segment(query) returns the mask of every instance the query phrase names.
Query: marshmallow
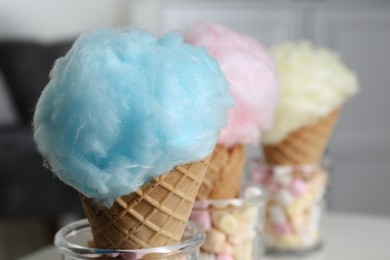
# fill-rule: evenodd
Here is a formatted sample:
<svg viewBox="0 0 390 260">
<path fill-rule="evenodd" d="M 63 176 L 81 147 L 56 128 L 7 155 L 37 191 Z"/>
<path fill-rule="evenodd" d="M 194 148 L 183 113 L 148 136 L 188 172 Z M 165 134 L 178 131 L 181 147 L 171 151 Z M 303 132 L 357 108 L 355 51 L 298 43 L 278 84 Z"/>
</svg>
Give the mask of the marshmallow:
<svg viewBox="0 0 390 260">
<path fill-rule="evenodd" d="M 238 223 L 235 217 L 232 215 L 228 213 L 222 212 L 213 212 L 212 217 L 212 221 L 215 226 L 220 230 L 226 234 L 231 234 L 237 231 L 238 225 Z"/>
<path fill-rule="evenodd" d="M 216 259 L 217 260 L 233 260 L 235 259 L 231 256 L 226 254 L 217 254 Z"/>
<path fill-rule="evenodd" d="M 299 168 L 300 171 L 302 175 L 305 179 L 308 179 L 312 177 L 315 171 L 314 167 L 310 165 L 301 165 Z"/>
<path fill-rule="evenodd" d="M 255 225 L 255 223 L 257 223 L 259 216 L 259 209 L 256 207 L 251 207 L 249 206 L 242 210 L 234 213 L 235 218 L 239 221 L 253 225 Z"/>
<path fill-rule="evenodd" d="M 272 222 L 278 224 L 282 224 L 287 222 L 287 218 L 283 210 L 280 206 L 275 205 L 268 207 L 269 216 L 270 214 L 271 220 Z"/>
<path fill-rule="evenodd" d="M 276 244 L 281 248 L 289 248 L 287 249 L 297 248 L 301 247 L 301 241 L 299 237 L 297 235 L 293 234 L 288 234 L 290 235 L 283 236 L 277 239 L 276 240 Z"/>
<path fill-rule="evenodd" d="M 251 170 L 251 172 L 252 180 L 256 183 L 263 183 L 263 182 L 267 177 L 266 173 L 262 170 L 262 169 L 259 168 Z"/>
<path fill-rule="evenodd" d="M 226 200 L 217 200 L 213 201 L 213 204 L 212 204 L 214 208 L 222 209 L 227 208 L 230 204 L 230 202 Z"/>
<path fill-rule="evenodd" d="M 207 209 L 209 207 L 210 203 L 211 202 L 203 201 L 195 201 L 194 204 L 193 208 L 196 209 Z"/>
<path fill-rule="evenodd" d="M 283 186 L 287 186 L 291 182 L 292 176 L 292 168 L 289 166 L 279 166 L 274 168 L 273 176 L 273 180 L 277 183 Z"/>
<path fill-rule="evenodd" d="M 292 194 L 287 190 L 285 189 L 283 189 L 279 191 L 275 196 L 276 201 L 282 205 L 285 206 L 292 204 L 294 202 L 294 198 Z"/>
<path fill-rule="evenodd" d="M 272 178 L 266 178 L 262 184 L 265 188 L 268 193 L 273 194 L 277 193 L 278 192 L 280 188 L 280 184 L 277 183 L 272 180 Z"/>
<path fill-rule="evenodd" d="M 244 192 L 243 193 L 244 198 L 253 198 L 261 196 L 263 194 L 262 190 L 258 187 L 254 186 L 249 187 L 245 188 Z"/>
<path fill-rule="evenodd" d="M 232 199 L 231 201 L 230 199 L 229 206 L 237 208 L 241 208 L 244 204 L 244 202 L 240 199 Z"/>
<path fill-rule="evenodd" d="M 253 255 L 252 241 L 250 240 L 246 242 L 236 246 L 236 249 L 234 257 L 238 260 L 253 260 L 252 253 Z"/>
<path fill-rule="evenodd" d="M 204 230 L 207 231 L 211 229 L 211 218 L 209 212 L 205 210 L 194 210 L 191 215 L 190 218 L 191 222 L 192 221 L 198 225 Z"/>
<path fill-rule="evenodd" d="M 156 259 L 156 257 L 154 253 L 145 255 L 145 253 L 140 253 L 134 252 L 132 253 L 122 253 L 120 254 L 120 258 L 124 260 L 129 260 L 146 259 Z M 112 257 L 114 257 L 113 255 Z"/>
<path fill-rule="evenodd" d="M 206 252 L 200 252 L 199 256 L 199 260 L 216 260 L 216 256 L 215 258 L 214 254 L 204 253 Z"/>
<path fill-rule="evenodd" d="M 303 179 L 299 178 L 294 178 L 290 184 L 290 188 L 289 186 L 291 192 L 294 196 L 298 197 L 307 192 L 308 190 L 308 186 L 306 182 Z"/>
<path fill-rule="evenodd" d="M 300 197 L 300 199 L 304 205 L 306 205 L 307 208 L 311 208 L 315 203 L 316 199 L 315 200 L 315 196 L 313 192 L 309 190 L 310 191 L 304 194 L 304 195 Z"/>
<path fill-rule="evenodd" d="M 303 215 L 305 211 L 306 207 L 305 200 L 295 200 L 294 202 L 286 207 L 286 211 L 288 215 L 292 218 L 298 217 Z"/>
<path fill-rule="evenodd" d="M 222 247 L 220 251 L 221 254 L 228 255 L 233 255 L 234 251 L 234 249 L 232 245 L 228 243 L 225 243 Z"/>
<path fill-rule="evenodd" d="M 282 165 L 278 166 L 275 166 L 273 170 L 273 176 L 283 176 L 290 175 L 291 177 L 292 171 L 292 167 L 287 165 Z"/>
<path fill-rule="evenodd" d="M 288 223 L 284 223 L 282 224 L 276 224 L 274 225 L 274 229 L 277 235 L 280 236 L 284 236 L 290 234 L 292 231 L 291 225 Z"/>
<path fill-rule="evenodd" d="M 306 226 L 307 226 L 308 220 L 306 213 L 301 215 L 296 215 L 293 217 L 291 217 L 291 221 L 290 219 L 291 224 L 294 229 L 299 231 L 300 230 Z"/>
<path fill-rule="evenodd" d="M 219 253 L 224 244 L 226 240 L 226 235 L 222 232 L 215 229 L 211 229 L 207 231 L 206 232 L 206 238 L 204 243 L 201 247 L 202 250 L 212 253 Z"/>
<path fill-rule="evenodd" d="M 230 235 L 228 238 L 228 242 L 234 245 L 238 245 L 241 244 L 246 241 L 251 240 L 255 237 L 256 233 L 254 230 L 250 230 L 247 232 L 248 231 L 239 232 L 233 235 Z"/>
</svg>

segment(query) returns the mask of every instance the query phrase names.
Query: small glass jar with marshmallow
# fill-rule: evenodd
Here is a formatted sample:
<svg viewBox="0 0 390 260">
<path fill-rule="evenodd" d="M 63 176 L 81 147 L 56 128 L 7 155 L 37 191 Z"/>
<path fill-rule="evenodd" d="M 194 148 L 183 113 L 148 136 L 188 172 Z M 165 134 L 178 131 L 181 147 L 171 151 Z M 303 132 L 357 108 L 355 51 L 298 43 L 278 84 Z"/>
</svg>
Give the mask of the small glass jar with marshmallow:
<svg viewBox="0 0 390 260">
<path fill-rule="evenodd" d="M 160 260 L 164 259 L 181 260 L 195 260 L 199 259 L 199 251 L 200 245 L 204 243 L 205 238 L 203 230 L 192 222 L 188 222 L 183 235 L 182 241 L 171 245 L 151 248 L 130 250 L 104 249 L 95 248 L 93 242 L 90 224 L 86 218 L 69 224 L 58 231 L 55 236 L 54 243 L 63 260 L 94 259 L 100 259 L 145 260 Z"/>
<path fill-rule="evenodd" d="M 260 231 L 265 200 L 262 190 L 258 186 L 252 185 L 243 189 L 240 197 L 233 199 L 204 200 L 196 202 L 191 215 L 190 220 L 199 225 L 205 231 L 206 237 L 205 241 L 200 250 L 200 260 L 211 260 L 215 259 L 226 260 L 251 260 L 260 259 L 264 252 L 264 248 L 261 239 L 261 233 Z"/>
<path fill-rule="evenodd" d="M 264 211 L 263 234 L 266 252 L 268 254 L 304 254 L 319 249 L 322 245 L 324 232 L 324 221 L 326 216 L 328 179 L 330 169 L 330 163 L 322 166 L 314 165 L 276 165 L 272 166 L 268 165 L 259 159 L 253 159 L 251 166 L 251 176 L 253 181 L 263 187 L 267 194 L 267 200 Z"/>
</svg>

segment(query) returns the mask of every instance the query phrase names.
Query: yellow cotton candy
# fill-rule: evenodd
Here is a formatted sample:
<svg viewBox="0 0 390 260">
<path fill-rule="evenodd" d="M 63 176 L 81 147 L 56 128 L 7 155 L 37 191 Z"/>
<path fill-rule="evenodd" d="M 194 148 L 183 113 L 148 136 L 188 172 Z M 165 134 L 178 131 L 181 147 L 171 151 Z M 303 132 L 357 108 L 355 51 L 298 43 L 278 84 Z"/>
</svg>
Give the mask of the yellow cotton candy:
<svg viewBox="0 0 390 260">
<path fill-rule="evenodd" d="M 341 106 L 349 97 L 357 92 L 358 88 L 358 81 L 356 75 L 344 65 L 339 56 L 335 53 L 327 49 L 314 47 L 307 42 L 289 43 L 278 44 L 271 48 L 271 53 L 279 70 L 280 90 L 281 90 L 279 104 L 276 114 L 273 128 L 263 135 L 263 144 L 274 144 L 280 142 L 290 133 L 302 127 L 311 125 Z"/>
</svg>

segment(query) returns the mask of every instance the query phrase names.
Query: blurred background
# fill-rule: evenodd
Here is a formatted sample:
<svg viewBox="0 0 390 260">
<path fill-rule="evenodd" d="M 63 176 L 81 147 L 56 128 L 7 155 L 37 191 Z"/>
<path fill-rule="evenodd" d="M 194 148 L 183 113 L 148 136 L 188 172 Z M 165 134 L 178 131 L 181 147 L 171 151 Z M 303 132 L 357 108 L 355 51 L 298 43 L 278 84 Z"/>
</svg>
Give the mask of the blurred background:
<svg viewBox="0 0 390 260">
<path fill-rule="evenodd" d="M 48 79 L 48 74 L 55 59 L 65 53 L 79 34 L 90 29 L 103 26 L 122 25 L 140 26 L 159 35 L 169 29 L 183 30 L 198 21 L 207 20 L 216 21 L 237 31 L 255 37 L 266 47 L 285 41 L 305 39 L 338 52 L 348 66 L 358 74 L 361 87 L 360 93 L 347 101 L 327 151 L 335 166 L 331 181 L 330 210 L 334 212 L 385 215 L 390 216 L 390 115 L 390 0 L 159 0 L 102 0 L 98 1 L 92 0 L 37 0 L 33 1 L 11 0 L 0 0 L 0 259 L 15 259 L 52 242 L 54 232 L 62 225 L 82 216 L 77 193 L 63 184 L 46 169 L 32 142 L 31 122 L 35 104 Z M 259 152 L 256 148 L 249 148 L 249 155 Z"/>
</svg>

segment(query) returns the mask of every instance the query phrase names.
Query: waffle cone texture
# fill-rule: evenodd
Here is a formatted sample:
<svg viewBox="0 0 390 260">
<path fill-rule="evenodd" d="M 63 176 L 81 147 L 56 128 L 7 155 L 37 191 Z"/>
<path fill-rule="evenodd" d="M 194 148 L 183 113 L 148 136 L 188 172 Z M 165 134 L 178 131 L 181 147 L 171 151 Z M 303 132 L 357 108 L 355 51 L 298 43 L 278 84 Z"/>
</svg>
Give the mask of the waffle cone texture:
<svg viewBox="0 0 390 260">
<path fill-rule="evenodd" d="M 239 195 L 243 172 L 245 153 L 245 146 L 241 144 L 238 144 L 230 148 L 228 148 L 222 145 L 218 144 L 211 155 L 210 162 L 197 196 L 197 200 L 218 199 L 228 199 L 235 198 Z"/>
<path fill-rule="evenodd" d="M 339 115 L 339 109 L 335 110 L 325 117 L 321 119 L 316 123 L 297 130 L 291 133 L 283 140 L 277 144 L 273 145 L 264 145 L 263 148 L 264 156 L 267 163 L 271 165 L 288 165 L 311 164 L 318 164 L 322 157 L 335 124 Z"/>
<path fill-rule="evenodd" d="M 198 162 L 178 166 L 169 172 L 156 178 L 151 182 L 143 186 L 136 192 L 117 198 L 111 208 L 103 208 L 96 204 L 94 200 L 81 195 L 82 205 L 86 216 L 90 222 L 95 246 L 102 249 L 138 249 L 165 246 L 180 241 L 187 223 L 199 188 L 207 168 L 210 157 Z"/>
</svg>

